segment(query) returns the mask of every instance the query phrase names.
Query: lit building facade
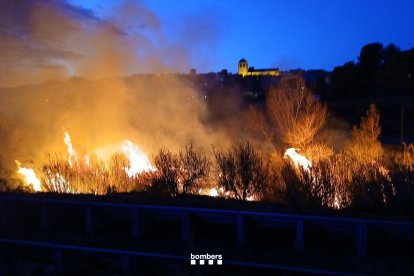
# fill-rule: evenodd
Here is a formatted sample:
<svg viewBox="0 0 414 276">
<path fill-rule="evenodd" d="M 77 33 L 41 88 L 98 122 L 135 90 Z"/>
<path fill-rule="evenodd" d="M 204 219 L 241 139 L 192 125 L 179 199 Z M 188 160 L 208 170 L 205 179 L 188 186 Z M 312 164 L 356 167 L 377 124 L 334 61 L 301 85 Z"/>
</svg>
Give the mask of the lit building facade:
<svg viewBox="0 0 414 276">
<path fill-rule="evenodd" d="M 238 74 L 244 77 L 247 76 L 279 76 L 280 72 L 278 68 L 260 69 L 256 69 L 253 67 L 248 68 L 248 63 L 246 59 L 241 59 L 238 63 Z"/>
</svg>

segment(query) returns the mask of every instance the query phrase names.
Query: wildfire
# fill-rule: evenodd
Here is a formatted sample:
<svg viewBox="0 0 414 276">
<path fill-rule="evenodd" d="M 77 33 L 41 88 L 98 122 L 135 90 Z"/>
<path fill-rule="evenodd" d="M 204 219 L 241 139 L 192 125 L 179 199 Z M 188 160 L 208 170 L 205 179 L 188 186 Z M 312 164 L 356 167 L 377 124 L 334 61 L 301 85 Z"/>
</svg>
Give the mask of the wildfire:
<svg viewBox="0 0 414 276">
<path fill-rule="evenodd" d="M 75 191 L 72 191 L 70 184 L 68 181 L 66 181 L 64 177 L 58 173 L 53 174 L 52 175 L 50 171 L 48 171 L 48 178 L 46 178 L 45 183 L 49 190 L 53 192 L 64 193 L 72 193 Z"/>
<path fill-rule="evenodd" d="M 76 165 L 78 161 L 77 158 L 77 154 L 72 145 L 71 138 L 68 132 L 67 131 L 65 132 L 64 141 L 67 146 L 68 152 L 68 163 L 70 167 L 74 167 L 73 166 L 72 160 L 76 161 L 75 162 Z"/>
<path fill-rule="evenodd" d="M 32 185 L 33 189 L 37 192 L 41 191 L 42 190 L 41 186 L 41 182 L 36 175 L 33 169 L 26 168 L 22 167 L 20 162 L 16 160 L 15 161 L 18 167 L 18 173 L 24 176 L 26 181 L 28 185 Z"/>
<path fill-rule="evenodd" d="M 125 140 L 122 144 L 122 149 L 124 153 L 127 157 L 129 159 L 130 165 L 127 169 L 126 167 L 125 170 L 129 177 L 133 177 L 140 173 L 145 172 L 155 171 L 156 169 L 153 167 L 148 158 L 139 148 L 139 147 L 130 141 L 129 140 Z"/>
<path fill-rule="evenodd" d="M 284 153 L 285 158 L 289 157 L 294 163 L 297 168 L 300 166 L 301 167 L 308 172 L 312 165 L 310 161 L 304 156 L 297 153 L 298 149 L 293 148 L 289 148 L 285 151 L 285 155 Z"/>
</svg>

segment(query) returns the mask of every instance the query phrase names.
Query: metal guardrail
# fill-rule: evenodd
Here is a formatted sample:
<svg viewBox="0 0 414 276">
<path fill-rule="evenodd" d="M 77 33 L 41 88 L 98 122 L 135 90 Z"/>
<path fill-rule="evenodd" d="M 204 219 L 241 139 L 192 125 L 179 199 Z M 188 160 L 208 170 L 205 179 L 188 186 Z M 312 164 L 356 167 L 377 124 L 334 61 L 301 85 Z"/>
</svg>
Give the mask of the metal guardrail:
<svg viewBox="0 0 414 276">
<path fill-rule="evenodd" d="M 351 218 L 336 217 L 293 214 L 266 212 L 230 210 L 206 208 L 184 207 L 157 205 L 127 204 L 128 203 L 114 203 L 90 201 L 55 200 L 39 198 L 33 198 L 14 196 L 0 196 L 0 201 L 4 200 L 7 201 L 13 201 L 34 202 L 44 204 L 74 205 L 78 206 L 122 208 L 152 211 L 166 211 L 189 212 L 197 214 L 207 213 L 219 215 L 229 215 L 233 217 L 240 215 L 252 217 L 260 219 L 262 217 L 279 219 L 294 220 L 302 219 L 308 221 L 333 222 L 337 223 L 352 224 L 383 225 L 402 227 L 414 227 L 414 222 L 408 221 L 379 220 L 377 219 Z"/>
<path fill-rule="evenodd" d="M 372 219 L 319 216 L 279 213 L 203 208 L 168 206 L 117 203 L 71 200 L 60 200 L 19 196 L 0 195 L 0 202 L 24 202 L 41 205 L 41 225 L 46 228 L 48 221 L 48 206 L 53 205 L 79 206 L 84 208 L 84 219 L 85 231 L 92 233 L 94 227 L 92 218 L 93 210 L 101 208 L 121 208 L 131 212 L 132 232 L 133 237 L 139 237 L 142 233 L 141 229 L 145 221 L 141 220 L 141 213 L 149 212 L 154 215 L 160 215 L 167 214 L 182 223 L 182 241 L 189 241 L 193 238 L 192 227 L 192 218 L 195 216 L 207 221 L 236 224 L 237 243 L 242 246 L 246 239 L 246 223 L 247 219 L 276 228 L 289 224 L 296 233 L 294 249 L 299 252 L 305 251 L 305 232 L 307 224 L 315 224 L 325 229 L 333 227 L 340 227 L 352 232 L 355 239 L 355 252 L 357 256 L 368 256 L 368 237 L 369 227 L 382 228 L 385 232 L 398 233 L 403 228 L 409 235 L 414 236 L 414 222 L 408 221 L 376 220 Z M 108 253 L 144 256 L 146 252 L 124 251 L 112 251 L 108 249 L 97 249 L 65 245 L 55 245 L 35 242 L 0 239 L 1 242 L 38 246 L 47 246 L 54 248 L 80 250 L 97 250 L 103 253 Z M 297 271 L 292 268 L 268 264 L 260 264 L 226 260 L 226 263 L 241 266 L 245 265 L 255 267 L 260 267 L 278 270 Z M 187 257 L 153 253 L 147 253 L 158 258 L 170 258 L 182 259 Z M 308 272 L 321 274 L 322 272 L 309 270 Z M 302 268 L 297 272 L 307 272 Z"/>
<path fill-rule="evenodd" d="M 129 257 L 145 257 L 183 261 L 187 262 L 190 268 L 190 258 L 187 256 L 157 253 L 138 251 L 90 247 L 51 243 L 11 239 L 0 238 L 0 244 L 7 244 L 46 248 L 57 250 L 55 252 L 55 258 L 56 266 L 62 266 L 62 250 L 105 254 L 120 255 L 123 259 L 123 270 L 127 275 L 129 271 Z M 312 268 L 298 267 L 250 262 L 239 261 L 235 260 L 226 260 L 223 261 L 223 265 L 228 265 L 254 268 L 288 272 L 302 273 L 306 273 L 318 275 L 361 275 L 343 272 L 338 272 Z"/>
</svg>

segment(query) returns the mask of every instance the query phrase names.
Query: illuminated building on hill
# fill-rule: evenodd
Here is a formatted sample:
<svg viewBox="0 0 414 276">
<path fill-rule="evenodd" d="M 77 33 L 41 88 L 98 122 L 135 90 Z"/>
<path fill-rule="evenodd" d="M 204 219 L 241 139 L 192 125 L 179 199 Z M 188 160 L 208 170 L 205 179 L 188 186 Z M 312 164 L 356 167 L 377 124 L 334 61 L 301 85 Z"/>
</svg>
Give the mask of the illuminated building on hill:
<svg viewBox="0 0 414 276">
<path fill-rule="evenodd" d="M 241 59 L 238 63 L 238 74 L 244 77 L 247 76 L 279 76 L 280 72 L 278 68 L 258 69 L 253 68 L 255 67 L 248 67 L 248 63 L 246 59 Z"/>
</svg>

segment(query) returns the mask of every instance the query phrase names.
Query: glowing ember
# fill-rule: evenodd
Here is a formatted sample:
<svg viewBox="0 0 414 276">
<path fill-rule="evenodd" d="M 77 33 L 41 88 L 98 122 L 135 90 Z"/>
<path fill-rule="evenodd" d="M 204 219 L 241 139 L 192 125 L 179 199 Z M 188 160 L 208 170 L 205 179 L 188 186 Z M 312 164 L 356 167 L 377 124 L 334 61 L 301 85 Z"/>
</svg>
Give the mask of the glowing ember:
<svg viewBox="0 0 414 276">
<path fill-rule="evenodd" d="M 129 177 L 133 177 L 140 173 L 145 172 L 155 171 L 156 169 L 153 167 L 148 158 L 139 148 L 139 147 L 128 140 L 125 140 L 122 145 L 122 148 L 124 153 L 127 157 L 129 159 L 130 165 L 129 167 L 125 169 Z"/>
<path fill-rule="evenodd" d="M 72 160 L 74 160 L 76 165 L 77 161 L 77 156 L 76 152 L 73 147 L 72 144 L 70 136 L 68 132 L 65 132 L 65 134 L 64 141 L 67 146 L 68 150 L 68 163 L 70 167 L 74 167 L 73 166 Z"/>
<path fill-rule="evenodd" d="M 19 169 L 18 168 L 18 173 L 24 176 L 26 181 L 28 185 L 32 185 L 34 190 L 37 192 L 41 191 L 42 190 L 40 181 L 37 177 L 33 169 L 32 169 L 21 167 L 21 163 L 17 160 L 15 161 Z"/>
<path fill-rule="evenodd" d="M 285 153 L 284 155 L 285 157 L 289 157 L 294 163 L 297 168 L 300 166 L 301 167 L 305 170 L 309 172 L 309 170 L 311 166 L 311 162 L 304 156 L 297 153 L 297 149 L 293 148 L 288 148 Z"/>
</svg>

